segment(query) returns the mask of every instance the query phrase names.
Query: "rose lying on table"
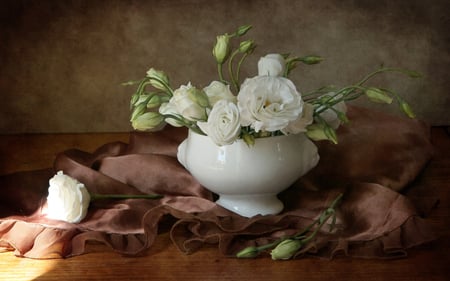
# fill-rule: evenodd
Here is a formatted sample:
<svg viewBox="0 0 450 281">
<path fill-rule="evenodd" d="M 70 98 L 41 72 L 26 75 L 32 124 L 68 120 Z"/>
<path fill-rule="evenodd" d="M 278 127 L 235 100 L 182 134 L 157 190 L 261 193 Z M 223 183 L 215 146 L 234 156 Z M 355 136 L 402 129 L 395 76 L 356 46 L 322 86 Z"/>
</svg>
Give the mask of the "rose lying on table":
<svg viewBox="0 0 450 281">
<path fill-rule="evenodd" d="M 162 195 L 155 194 L 147 195 L 133 195 L 111 194 L 95 194 L 88 191 L 84 184 L 73 178 L 63 173 L 63 171 L 58 171 L 49 181 L 46 216 L 51 219 L 60 220 L 72 223 L 78 223 L 82 221 L 87 214 L 90 202 L 97 199 L 131 199 L 129 198 L 157 199 L 162 197 Z"/>
<path fill-rule="evenodd" d="M 89 193 L 85 185 L 76 179 L 64 174 L 63 171 L 58 171 L 49 181 L 46 216 L 51 219 L 65 221 L 71 223 L 79 223 L 86 217 L 91 200 L 99 199 L 119 199 L 136 198 L 157 199 L 163 196 L 155 194 L 149 195 L 131 195 L 109 194 L 97 194 Z M 252 258 L 257 256 L 265 250 L 272 249 L 271 253 L 272 259 L 276 260 L 292 258 L 299 249 L 311 241 L 325 224 L 331 219 L 330 232 L 334 229 L 336 218 L 335 213 L 335 209 L 342 197 L 340 193 L 327 209 L 323 211 L 319 217 L 303 231 L 292 236 L 281 238 L 271 243 L 255 247 L 248 247 L 237 253 L 236 257 L 241 258 Z"/>
</svg>

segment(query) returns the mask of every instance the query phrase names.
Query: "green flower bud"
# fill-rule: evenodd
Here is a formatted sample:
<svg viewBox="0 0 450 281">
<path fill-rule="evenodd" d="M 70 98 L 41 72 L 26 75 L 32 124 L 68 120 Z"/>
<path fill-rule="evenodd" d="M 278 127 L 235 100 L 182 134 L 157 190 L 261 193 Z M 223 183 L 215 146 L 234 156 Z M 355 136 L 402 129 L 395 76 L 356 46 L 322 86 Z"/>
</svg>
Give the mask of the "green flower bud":
<svg viewBox="0 0 450 281">
<path fill-rule="evenodd" d="M 136 104 L 138 101 L 140 97 L 137 93 L 135 94 L 133 94 L 130 101 L 130 108 L 131 110 L 133 106 L 136 105 Z"/>
<path fill-rule="evenodd" d="M 386 92 L 381 90 L 381 89 L 370 87 L 372 88 L 367 88 L 365 91 L 366 96 L 373 102 L 378 103 L 384 103 L 391 104 L 393 100 Z"/>
<path fill-rule="evenodd" d="M 254 145 L 255 144 L 255 140 L 254 136 L 247 133 L 244 133 L 242 136 L 242 138 L 244 141 L 249 147 Z"/>
<path fill-rule="evenodd" d="M 166 90 L 166 86 L 169 85 L 169 79 L 167 75 L 162 71 L 156 70 L 154 68 L 150 68 L 147 72 L 147 77 L 150 78 L 150 84 L 154 87 L 161 90 Z"/>
<path fill-rule="evenodd" d="M 212 52 L 218 64 L 223 64 L 223 63 L 227 58 L 229 54 L 229 35 L 225 34 L 226 35 L 221 35 L 217 36 L 217 41 L 214 47 Z"/>
<path fill-rule="evenodd" d="M 208 97 L 205 92 L 194 87 L 190 87 L 188 91 L 188 96 L 190 100 L 194 102 L 200 106 L 204 108 L 209 107 L 209 101 Z"/>
<path fill-rule="evenodd" d="M 256 46 L 252 40 L 241 41 L 239 48 L 239 52 L 244 53 L 250 53 L 254 50 Z"/>
<path fill-rule="evenodd" d="M 328 140 L 336 144 L 338 143 L 336 133 L 333 128 L 332 128 L 326 124 L 313 124 L 309 126 L 308 125 L 306 135 L 311 139 L 315 141 L 326 140 Z"/>
<path fill-rule="evenodd" d="M 409 104 L 404 101 L 400 101 L 400 107 L 403 112 L 410 118 L 415 118 L 416 116 Z"/>
<path fill-rule="evenodd" d="M 340 111 L 338 111 L 336 112 L 339 119 L 342 123 L 348 123 L 349 121 L 349 120 L 345 113 Z"/>
<path fill-rule="evenodd" d="M 238 258 L 253 258 L 257 256 L 260 252 L 257 247 L 252 246 L 244 249 L 237 253 L 236 256 Z"/>
<path fill-rule="evenodd" d="M 252 27 L 251 25 L 242 25 L 244 26 L 240 26 L 236 32 L 237 37 L 238 36 L 242 36 L 246 34 Z"/>
<path fill-rule="evenodd" d="M 155 128 L 161 124 L 164 120 L 163 116 L 157 112 L 148 112 L 139 116 L 135 119 L 132 122 L 132 127 L 137 130 L 143 131 L 148 130 Z"/>
<path fill-rule="evenodd" d="M 301 61 L 306 64 L 310 65 L 320 63 L 323 59 L 322 57 L 316 56 L 307 56 L 300 58 L 300 62 Z"/>
<path fill-rule="evenodd" d="M 161 97 L 158 95 L 154 95 L 148 100 L 147 104 L 147 108 L 155 108 L 160 106 L 162 101 L 161 102 Z"/>
<path fill-rule="evenodd" d="M 135 99 L 133 105 L 137 107 L 138 106 L 143 103 L 147 103 L 150 97 L 150 95 L 148 94 L 143 94 L 136 96 L 138 97 L 136 101 Z"/>
<path fill-rule="evenodd" d="M 302 242 L 298 240 L 286 239 L 277 245 L 271 252 L 271 256 L 273 260 L 278 260 L 282 259 L 284 260 L 289 259 L 294 256 L 297 252 L 302 246 Z"/>
<path fill-rule="evenodd" d="M 144 104 L 139 104 L 139 105 L 135 107 L 132 113 L 130 121 L 132 121 L 134 120 L 144 113 L 146 109 L 146 105 Z"/>
</svg>

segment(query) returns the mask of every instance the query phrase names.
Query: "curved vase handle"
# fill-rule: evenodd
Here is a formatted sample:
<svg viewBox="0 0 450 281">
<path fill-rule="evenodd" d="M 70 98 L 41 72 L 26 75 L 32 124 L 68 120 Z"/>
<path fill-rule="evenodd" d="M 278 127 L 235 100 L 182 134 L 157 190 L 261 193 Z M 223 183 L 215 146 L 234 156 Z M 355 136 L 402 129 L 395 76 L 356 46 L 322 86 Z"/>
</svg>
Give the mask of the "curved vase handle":
<svg viewBox="0 0 450 281">
<path fill-rule="evenodd" d="M 177 158 L 180 163 L 186 168 L 186 153 L 187 153 L 186 149 L 187 143 L 187 139 L 185 139 L 178 147 L 177 154 Z"/>
</svg>

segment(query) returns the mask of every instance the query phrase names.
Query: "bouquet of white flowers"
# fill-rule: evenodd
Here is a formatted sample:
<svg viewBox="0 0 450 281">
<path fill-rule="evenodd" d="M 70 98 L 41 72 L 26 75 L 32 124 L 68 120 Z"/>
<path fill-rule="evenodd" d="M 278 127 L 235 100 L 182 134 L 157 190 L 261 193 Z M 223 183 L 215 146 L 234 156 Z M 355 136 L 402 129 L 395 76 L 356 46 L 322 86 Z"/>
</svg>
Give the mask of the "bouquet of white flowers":
<svg viewBox="0 0 450 281">
<path fill-rule="evenodd" d="M 131 99 L 132 114 L 131 119 L 132 126 L 137 130 L 148 130 L 157 128 L 166 123 L 177 127 L 186 126 L 197 133 L 209 136 L 217 145 L 221 146 L 233 143 L 236 139 L 242 139 L 249 145 L 253 145 L 255 138 L 304 133 L 313 140 L 329 140 L 337 144 L 336 130 L 340 124 L 348 121 L 346 114 L 346 102 L 364 96 L 377 103 L 392 103 L 395 99 L 403 112 L 413 119 L 414 115 L 409 105 L 396 93 L 387 89 L 365 86 L 366 82 L 374 76 L 386 72 L 399 72 L 414 78 L 420 76 L 417 72 L 394 68 L 381 68 L 369 74 L 357 83 L 341 88 L 327 86 L 303 95 L 288 77 L 299 62 L 308 65 L 320 63 L 322 58 L 318 56 L 291 56 L 287 54 L 268 54 L 258 60 L 258 76 L 244 79 L 241 84 L 240 75 L 241 66 L 248 55 L 252 54 L 256 46 L 252 40 L 242 40 L 243 36 L 251 29 L 250 25 L 240 26 L 234 33 L 218 36 L 212 52 L 217 64 L 218 78 L 205 87 L 197 88 L 190 82 L 174 90 L 170 85 L 168 76 L 162 71 L 151 68 L 144 79 L 125 83 L 126 85 L 139 84 Z M 234 48 L 231 40 L 239 40 Z M 224 73 L 224 65 L 227 69 L 227 80 Z"/>
</svg>

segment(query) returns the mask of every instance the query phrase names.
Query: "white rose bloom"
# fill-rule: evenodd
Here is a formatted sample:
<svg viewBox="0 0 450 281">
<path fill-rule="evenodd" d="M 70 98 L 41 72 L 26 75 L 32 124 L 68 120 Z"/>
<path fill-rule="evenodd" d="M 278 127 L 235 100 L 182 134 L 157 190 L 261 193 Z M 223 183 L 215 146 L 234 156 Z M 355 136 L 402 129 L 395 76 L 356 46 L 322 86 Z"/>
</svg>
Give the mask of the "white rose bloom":
<svg viewBox="0 0 450 281">
<path fill-rule="evenodd" d="M 212 106 L 220 100 L 225 100 L 236 103 L 236 98 L 233 94 L 230 89 L 230 86 L 218 81 L 212 81 L 208 86 L 203 89 L 206 94 L 208 97 L 211 106 Z"/>
<path fill-rule="evenodd" d="M 197 123 L 201 130 L 211 138 L 217 145 L 221 146 L 233 143 L 236 140 L 240 133 L 240 126 L 239 111 L 236 105 L 232 102 L 224 100 L 220 100 L 215 104 L 210 113 L 207 122 L 199 122 Z"/>
<path fill-rule="evenodd" d="M 256 132 L 263 131 L 275 131 L 284 129 L 290 122 L 296 120 L 302 114 L 303 102 L 300 94 L 296 89 L 295 85 L 289 79 L 281 77 L 265 76 L 256 76 L 245 80 L 238 95 L 238 106 L 241 116 L 241 125 L 246 126 L 251 126 Z"/>
<path fill-rule="evenodd" d="M 78 223 L 86 216 L 90 201 L 90 197 L 89 193 L 84 185 L 70 176 L 64 175 L 62 171 L 59 171 L 54 177 L 49 180 L 49 184 L 47 202 L 48 207 L 47 212 L 47 217 L 51 219 L 62 220 L 71 223 Z"/>
<path fill-rule="evenodd" d="M 177 110 L 175 105 L 171 103 L 162 103 L 159 109 L 159 113 L 165 116 L 165 121 L 166 122 L 171 125 L 175 127 L 181 127 L 185 125 L 178 120 L 170 117 L 168 117 L 165 115 L 168 115 L 176 116 L 180 115 Z"/>
<path fill-rule="evenodd" d="M 169 102 L 169 103 L 173 104 L 177 112 L 186 119 L 190 121 L 206 120 L 206 110 L 201 106 L 191 99 L 189 95 L 189 90 L 193 88 L 190 82 L 188 85 L 182 85 L 181 87 L 174 91 L 173 95 Z"/>
<path fill-rule="evenodd" d="M 303 133 L 307 131 L 306 128 L 308 125 L 312 124 L 314 119 L 313 116 L 314 111 L 314 107 L 312 104 L 308 103 L 305 102 L 303 106 L 303 110 L 301 115 L 296 119 L 298 120 L 291 121 L 288 125 L 288 126 L 281 130 L 284 134 L 294 134 Z"/>
<path fill-rule="evenodd" d="M 331 109 L 328 109 L 321 113 L 320 112 L 320 117 L 324 119 L 327 124 L 331 127 L 336 130 L 341 124 L 342 122 L 339 118 L 335 111 Z M 344 101 L 342 101 L 333 106 L 334 109 L 340 112 L 345 113 L 347 112 L 347 107 Z M 324 95 L 322 96 L 331 96 L 336 94 L 332 92 Z M 339 97 L 335 97 L 335 99 L 337 98 Z M 320 106 L 318 109 L 320 110 Z"/>
<path fill-rule="evenodd" d="M 285 61 L 283 57 L 279 54 L 269 54 L 264 57 L 261 57 L 259 61 L 258 62 L 258 75 L 261 76 L 281 76 L 284 74 L 285 68 Z"/>
</svg>

